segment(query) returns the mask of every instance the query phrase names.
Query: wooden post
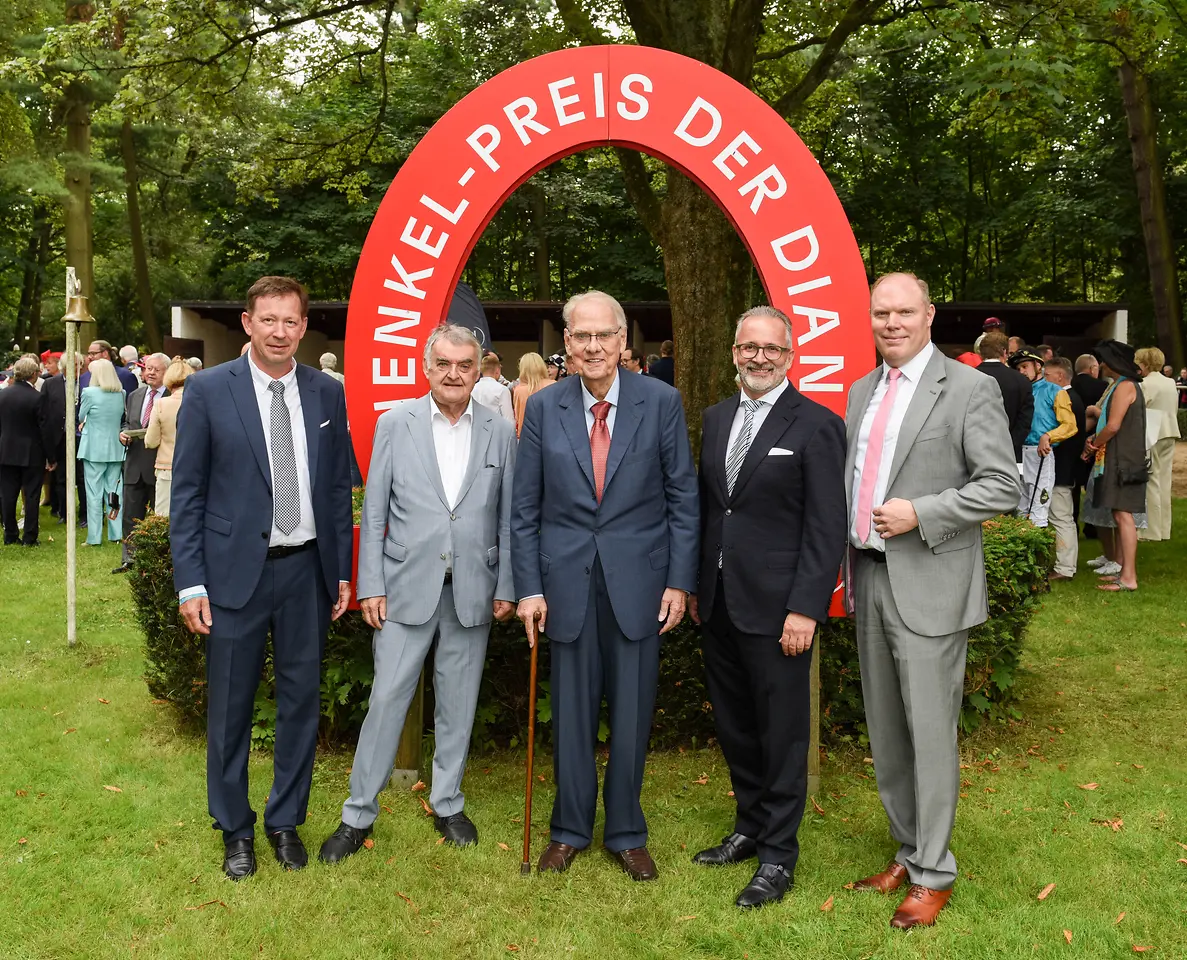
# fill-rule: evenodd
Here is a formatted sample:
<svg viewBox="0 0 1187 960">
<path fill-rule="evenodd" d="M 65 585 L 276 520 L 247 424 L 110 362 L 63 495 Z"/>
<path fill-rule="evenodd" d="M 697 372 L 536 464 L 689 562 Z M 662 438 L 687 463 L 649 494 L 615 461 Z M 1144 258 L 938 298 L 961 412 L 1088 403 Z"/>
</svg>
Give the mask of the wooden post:
<svg viewBox="0 0 1187 960">
<path fill-rule="evenodd" d="M 420 769 L 422 765 L 422 747 L 424 720 L 424 674 L 423 669 L 415 693 L 410 704 L 401 737 L 390 782 L 391 786 L 397 788 L 408 789 L 420 779 Z"/>
<path fill-rule="evenodd" d="M 810 716 L 811 732 L 808 757 L 807 791 L 810 797 L 818 794 L 820 789 L 820 737 L 821 725 L 820 700 L 820 654 L 819 650 L 820 632 L 818 631 L 811 650 L 810 689 Z"/>
</svg>

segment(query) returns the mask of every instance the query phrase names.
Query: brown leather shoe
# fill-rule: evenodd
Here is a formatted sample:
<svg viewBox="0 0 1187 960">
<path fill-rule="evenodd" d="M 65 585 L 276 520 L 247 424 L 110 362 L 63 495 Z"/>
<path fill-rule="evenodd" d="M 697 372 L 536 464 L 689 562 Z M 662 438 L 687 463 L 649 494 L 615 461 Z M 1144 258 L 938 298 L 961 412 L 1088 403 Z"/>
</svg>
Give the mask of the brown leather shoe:
<svg viewBox="0 0 1187 960">
<path fill-rule="evenodd" d="M 563 843 L 552 841 L 548 845 L 539 858 L 537 866 L 537 873 L 552 872 L 562 873 L 568 869 L 578 853 L 579 849 Z"/>
<path fill-rule="evenodd" d="M 654 862 L 646 847 L 641 847 L 618 851 L 609 851 L 614 859 L 619 863 L 624 871 L 635 881 L 648 881 L 657 879 L 658 871 Z"/>
<path fill-rule="evenodd" d="M 888 866 L 881 872 L 858 881 L 852 885 L 852 889 L 858 891 L 874 891 L 882 893 L 888 893 L 897 889 L 907 881 L 908 877 L 907 868 L 893 859 Z"/>
<path fill-rule="evenodd" d="M 934 924 L 939 913 L 951 898 L 952 890 L 934 890 L 918 885 L 912 885 L 903 901 L 894 914 L 890 922 L 891 927 L 906 930 L 919 925 L 930 926 Z"/>
</svg>

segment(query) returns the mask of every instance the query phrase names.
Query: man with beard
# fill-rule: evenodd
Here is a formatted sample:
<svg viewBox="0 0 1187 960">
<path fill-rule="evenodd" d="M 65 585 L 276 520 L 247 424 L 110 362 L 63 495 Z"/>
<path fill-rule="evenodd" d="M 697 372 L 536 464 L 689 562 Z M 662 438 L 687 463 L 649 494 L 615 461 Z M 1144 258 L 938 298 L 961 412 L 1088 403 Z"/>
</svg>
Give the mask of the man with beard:
<svg viewBox="0 0 1187 960">
<path fill-rule="evenodd" d="M 797 832 L 805 807 L 810 724 L 811 647 L 816 626 L 826 618 L 845 547 L 845 494 L 839 482 L 846 456 L 843 420 L 797 391 L 786 378 L 794 356 L 791 324 L 785 313 L 767 305 L 746 311 L 737 323 L 733 356 L 742 391 L 705 411 L 700 473 L 701 560 L 697 595 L 689 599 L 692 619 L 704 623 L 704 657 L 716 728 L 730 771 L 737 807 L 734 829 L 719 845 L 697 853 L 693 862 L 709 866 L 742 862 L 758 855 L 758 869 L 734 902 L 745 909 L 781 900 L 793 879 L 799 851 Z"/>
</svg>

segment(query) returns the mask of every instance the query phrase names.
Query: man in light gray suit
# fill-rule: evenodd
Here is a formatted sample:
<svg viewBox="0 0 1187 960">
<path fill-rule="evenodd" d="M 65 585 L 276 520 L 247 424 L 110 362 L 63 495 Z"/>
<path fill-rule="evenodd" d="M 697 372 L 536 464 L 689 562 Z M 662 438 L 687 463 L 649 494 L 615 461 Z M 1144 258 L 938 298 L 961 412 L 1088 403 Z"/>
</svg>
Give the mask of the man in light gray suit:
<svg viewBox="0 0 1187 960">
<path fill-rule="evenodd" d="M 405 718 L 425 660 L 434 640 L 435 746 L 430 797 L 436 827 L 446 841 L 461 846 L 477 843 L 477 830 L 463 810 L 462 782 L 492 618 L 506 621 L 514 611 L 509 528 L 515 444 L 514 426 L 470 397 L 479 375 L 480 346 L 469 329 L 445 324 L 429 335 L 424 354 L 424 371 L 430 383 L 429 395 L 400 403 L 378 419 L 362 514 L 357 587 L 364 618 L 377 632 L 374 641 L 375 675 L 367 716 L 361 729 L 341 824 L 321 848 L 320 859 L 332 863 L 358 852 L 378 815 L 378 797 L 390 777 Z"/>
<path fill-rule="evenodd" d="M 949 848 L 959 788 L 958 722 L 961 709 L 969 628 L 988 618 L 980 523 L 1017 505 L 1020 489 L 1007 418 L 997 381 L 944 356 L 929 340 L 934 309 L 925 283 L 912 274 L 896 273 L 878 278 L 871 291 L 871 322 L 882 364 L 850 388 L 846 419 L 850 557 L 847 566 L 847 597 L 853 601 L 866 716 L 880 795 L 899 848 L 886 870 L 853 884 L 855 889 L 890 892 L 910 881 L 910 889 L 890 922 L 899 929 L 931 924 L 951 896 L 957 865 Z"/>
</svg>

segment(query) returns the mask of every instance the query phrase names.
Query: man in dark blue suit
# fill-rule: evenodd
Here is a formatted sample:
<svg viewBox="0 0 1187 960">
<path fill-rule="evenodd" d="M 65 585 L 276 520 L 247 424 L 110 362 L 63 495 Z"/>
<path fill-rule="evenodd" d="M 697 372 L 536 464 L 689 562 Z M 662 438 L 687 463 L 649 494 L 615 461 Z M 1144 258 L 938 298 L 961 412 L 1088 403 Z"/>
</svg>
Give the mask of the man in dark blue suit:
<svg viewBox="0 0 1187 960">
<path fill-rule="evenodd" d="M 265 276 L 249 289 L 242 324 L 251 341 L 247 354 L 190 378 L 179 414 L 173 466 L 170 525 L 175 584 L 186 626 L 206 638 L 208 712 L 207 761 L 209 811 L 225 842 L 224 872 L 235 881 L 255 873 L 254 814 L 248 798 L 247 764 L 255 698 L 269 634 L 272 640 L 277 705 L 273 783 L 264 812 L 265 829 L 278 861 L 287 869 L 302 869 L 308 857 L 295 828 L 305 821 L 320 712 L 320 667 L 328 622 L 341 616 L 349 602 L 352 565 L 352 514 L 345 401 L 340 383 L 293 359 L 307 325 L 307 294 L 297 280 Z"/>
<path fill-rule="evenodd" d="M 517 456 L 511 523 L 513 577 L 520 600 L 517 615 L 524 622 L 530 644 L 544 631 L 551 640 L 551 691 L 556 793 L 551 822 L 551 841 L 538 862 L 539 872 L 563 871 L 592 840 L 598 782 L 594 751 L 603 693 L 610 707 L 611 749 L 605 779 L 605 846 L 634 880 L 653 880 L 657 870 L 646 848 L 648 827 L 639 801 L 657 684 L 660 636 L 679 623 L 697 579 L 699 522 L 697 481 L 680 394 L 657 379 L 619 375 L 618 360 L 626 338 L 626 320 L 620 303 L 604 293 L 592 291 L 572 297 L 564 307 L 566 349 L 577 360 L 581 373 L 529 398 Z"/>
</svg>

